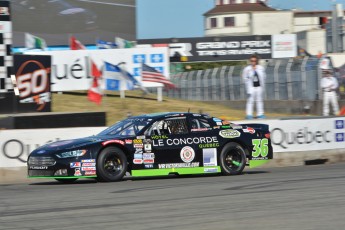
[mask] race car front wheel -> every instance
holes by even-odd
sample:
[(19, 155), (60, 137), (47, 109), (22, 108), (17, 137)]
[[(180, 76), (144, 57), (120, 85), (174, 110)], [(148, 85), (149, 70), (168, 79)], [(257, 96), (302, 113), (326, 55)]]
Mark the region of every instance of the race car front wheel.
[(121, 180), (124, 176), (127, 170), (127, 159), (124, 153), (121, 149), (114, 146), (113, 146), (105, 148), (101, 151), (98, 157), (97, 162), (97, 178), (99, 181), (106, 182), (112, 182)]
[(229, 143), (224, 146), (220, 155), (220, 164), (222, 172), (225, 175), (235, 175), (240, 174), (243, 170), (245, 166), (246, 162), (246, 156), (245, 151), (241, 145), (237, 143)]

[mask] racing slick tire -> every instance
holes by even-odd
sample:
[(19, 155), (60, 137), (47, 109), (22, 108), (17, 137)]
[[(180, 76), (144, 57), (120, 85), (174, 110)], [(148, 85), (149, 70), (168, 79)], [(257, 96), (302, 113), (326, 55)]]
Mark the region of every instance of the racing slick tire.
[(68, 184), (70, 184), (76, 181), (77, 179), (78, 178), (65, 179), (61, 179), (55, 178), (55, 180), (61, 183)]
[(126, 156), (120, 148), (113, 146), (106, 148), (102, 150), (98, 156), (97, 163), (97, 180), (101, 182), (113, 182), (121, 180), (124, 176), (127, 170), (127, 160)]
[(246, 164), (246, 155), (245, 151), (241, 145), (237, 143), (231, 142), (233, 143), (229, 143), (224, 146), (220, 155), (220, 164), (221, 170), (223, 175), (236, 175), (241, 174)]

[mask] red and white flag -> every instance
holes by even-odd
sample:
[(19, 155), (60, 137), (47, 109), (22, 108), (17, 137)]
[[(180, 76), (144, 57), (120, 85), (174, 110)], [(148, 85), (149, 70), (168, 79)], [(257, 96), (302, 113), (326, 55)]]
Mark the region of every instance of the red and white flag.
[(155, 69), (145, 64), (142, 64), (142, 81), (150, 82), (163, 83), (166, 88), (171, 89), (176, 88), (176, 86), (168, 79), (161, 73)]
[(71, 36), (70, 39), (70, 49), (73, 50), (86, 50), (86, 47), (78, 40), (73, 36)]
[(91, 72), (93, 79), (91, 87), (88, 91), (88, 99), (93, 102), (97, 103), (99, 105), (101, 104), (102, 98), (102, 92), (99, 81), (102, 75), (102, 73), (98, 68), (95, 63), (91, 60)]

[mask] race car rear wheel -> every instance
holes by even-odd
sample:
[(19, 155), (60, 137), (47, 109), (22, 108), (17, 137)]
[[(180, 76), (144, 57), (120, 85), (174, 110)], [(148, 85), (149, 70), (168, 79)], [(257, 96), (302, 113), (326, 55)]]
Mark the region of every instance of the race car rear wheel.
[(127, 170), (127, 159), (124, 153), (121, 149), (114, 146), (113, 146), (105, 148), (101, 151), (98, 157), (97, 162), (97, 178), (99, 181), (106, 182), (112, 182), (121, 180), (124, 176)]
[(64, 179), (60, 179), (56, 178), (54, 179), (62, 183), (66, 184), (70, 184), (76, 181), (77, 179), (78, 178)]
[(241, 145), (237, 143), (229, 143), (224, 146), (220, 155), (220, 164), (222, 172), (225, 175), (235, 175), (240, 174), (243, 170), (245, 166), (246, 162), (246, 156), (245, 151)]

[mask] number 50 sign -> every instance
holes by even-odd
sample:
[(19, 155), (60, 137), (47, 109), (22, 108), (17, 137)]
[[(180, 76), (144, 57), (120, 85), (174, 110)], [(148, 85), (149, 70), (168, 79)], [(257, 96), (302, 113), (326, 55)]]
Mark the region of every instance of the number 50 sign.
[[(19, 92), (19, 100), (20, 104), (31, 104), (36, 107), (35, 111), (47, 111), (45, 108), (49, 107), (48, 112), (50, 109), (50, 103), (51, 99), (50, 94), (50, 80), (51, 64), (51, 60), (50, 56), (32, 55), (15, 55), (14, 60), (16, 81)], [(30, 105), (19, 105), (19, 107), (30, 107)]]

